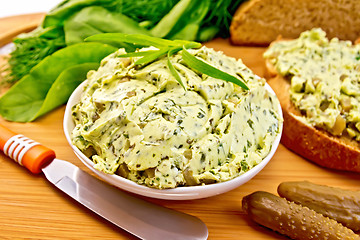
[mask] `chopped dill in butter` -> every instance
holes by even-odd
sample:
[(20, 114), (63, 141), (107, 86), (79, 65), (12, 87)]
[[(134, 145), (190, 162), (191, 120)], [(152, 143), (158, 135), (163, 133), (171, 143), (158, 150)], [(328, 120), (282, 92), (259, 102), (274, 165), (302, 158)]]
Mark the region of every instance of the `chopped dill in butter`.
[(186, 90), (174, 78), (167, 66), (167, 61), (165, 57), (145, 65), (135, 65), (136, 58), (119, 58), (125, 51), (121, 49), (105, 58), (98, 70), (89, 72), (86, 86), (78, 104), (73, 107), (73, 118), (76, 125), (72, 133), (72, 142), (95, 163), (95, 168), (108, 174), (117, 174), (140, 184), (161, 189), (192, 185), (207, 184), (230, 180), (242, 174), (258, 164), (267, 156), (275, 139), (281, 130), (282, 117), (278, 113), (278, 99), (265, 89), (265, 80), (257, 77), (240, 61), (205, 47), (195, 50), (189, 50), (190, 53), (214, 66), (234, 76), (240, 75), (250, 89), (246, 91), (233, 83), (213, 78), (190, 69), (183, 61), (180, 53), (170, 57), (173, 65), (179, 73)]

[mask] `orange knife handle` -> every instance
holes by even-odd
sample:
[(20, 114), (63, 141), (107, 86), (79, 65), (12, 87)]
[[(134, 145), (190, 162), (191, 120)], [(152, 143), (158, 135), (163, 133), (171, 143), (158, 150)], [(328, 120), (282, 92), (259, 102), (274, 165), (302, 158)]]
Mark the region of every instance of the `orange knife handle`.
[(54, 151), (26, 137), (22, 135), (14, 133), (5, 127), (0, 124), (0, 149), (8, 156), (14, 160), (21, 165), (25, 167), (33, 173), (40, 173), (42, 168), (53, 160), (56, 156)]

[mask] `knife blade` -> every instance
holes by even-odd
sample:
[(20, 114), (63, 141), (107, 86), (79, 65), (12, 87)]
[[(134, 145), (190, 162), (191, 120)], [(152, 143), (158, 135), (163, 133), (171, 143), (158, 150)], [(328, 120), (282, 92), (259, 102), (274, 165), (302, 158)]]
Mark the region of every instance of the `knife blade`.
[(0, 124), (0, 149), (8, 156), (35, 174), (43, 173), (48, 180), (58, 188), (77, 201), (94, 212), (126, 231), (142, 239), (156, 240), (161, 239), (207, 239), (208, 235), (208, 230), (206, 226), (199, 218), (177, 211), (154, 204), (126, 193), (86, 173), (72, 163), (62, 160), (57, 159), (54, 151), (20, 134), (15, 133)]

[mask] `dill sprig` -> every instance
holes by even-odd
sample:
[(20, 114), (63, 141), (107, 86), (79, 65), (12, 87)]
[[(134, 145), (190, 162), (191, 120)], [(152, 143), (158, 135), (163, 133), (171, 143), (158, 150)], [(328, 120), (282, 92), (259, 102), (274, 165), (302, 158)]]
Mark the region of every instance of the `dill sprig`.
[(8, 61), (9, 69), (8, 73), (4, 78), (7, 82), (12, 83), (20, 79), (29, 73), (30, 69), (31, 69), (46, 57), (50, 55), (56, 51), (64, 46), (64, 40), (60, 38), (51, 39), (34, 36), (35, 37), (29, 36), (30, 37), (18, 38), (14, 39), (15, 48), (12, 52)]

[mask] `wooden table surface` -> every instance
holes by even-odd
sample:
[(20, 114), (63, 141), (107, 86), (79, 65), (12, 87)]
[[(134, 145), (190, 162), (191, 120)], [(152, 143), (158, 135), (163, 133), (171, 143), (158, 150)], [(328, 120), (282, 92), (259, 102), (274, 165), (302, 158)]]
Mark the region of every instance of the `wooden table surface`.
[[(54, 187), (41, 175), (34, 175), (19, 166), (0, 152), (0, 239), (137, 239), (129, 234), (104, 220)], [(320, 167), (296, 155), (280, 145), (272, 160), (260, 173), (247, 183), (231, 191), (221, 195), (204, 199), (180, 201), (163, 200), (144, 198), (149, 201), (196, 216), (205, 222), (209, 230), (209, 239), (250, 239), (254, 240), (267, 239), (288, 239), (249, 220), (242, 211), (241, 201), (244, 196), (258, 190), (262, 190), (275, 193), (279, 183), (292, 180), (306, 180), (321, 184), (325, 184), (354, 190), (359, 189), (360, 175), (355, 173), (335, 171)], [(90, 172), (73, 153), (64, 136), (62, 126), (64, 105), (32, 123), (16, 123), (6, 121), (0, 118), (0, 123), (13, 130), (37, 141), (56, 151), (57, 157), (73, 163), (85, 171)], [(257, 75), (264, 76), (264, 63), (262, 58), (263, 48), (258, 48), (231, 46), (227, 40), (219, 39), (205, 44), (236, 58), (241, 58)], [(20, 16), (0, 19), (0, 44), (5, 44), (22, 29), (29, 30), (41, 21), (43, 14), (32, 14), (34, 15)]]

